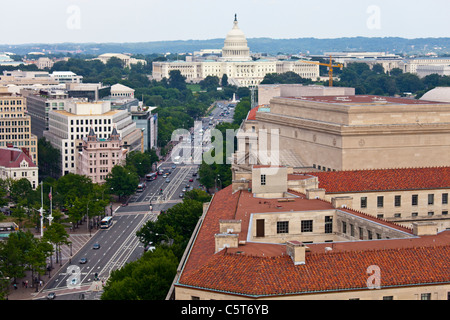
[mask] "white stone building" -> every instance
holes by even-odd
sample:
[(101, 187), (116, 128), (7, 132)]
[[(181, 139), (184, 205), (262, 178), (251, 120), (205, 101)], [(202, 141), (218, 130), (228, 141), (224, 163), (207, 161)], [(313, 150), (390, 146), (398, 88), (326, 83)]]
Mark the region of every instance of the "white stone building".
[(119, 97), (134, 98), (134, 94), (135, 90), (121, 84), (116, 84), (111, 86), (111, 96), (114, 97)]
[(136, 123), (133, 122), (130, 113), (126, 110), (112, 110), (110, 101), (102, 101), (98, 102), (68, 102), (65, 106), (65, 110), (49, 110), (49, 130), (44, 132), (44, 137), (51, 142), (54, 147), (60, 150), (62, 159), (62, 174), (72, 173), (76, 173), (76, 147), (75, 142), (87, 136), (92, 128), (99, 139), (108, 139), (114, 127), (115, 127), (120, 136), (124, 146), (130, 151), (137, 150), (142, 150), (142, 141), (143, 137), (142, 130), (136, 128)]
[(110, 58), (114, 57), (120, 59), (122, 62), (124, 67), (129, 67), (130, 69), (131, 65), (141, 63), (142, 65), (146, 65), (147, 64), (146, 60), (133, 58), (128, 55), (116, 53), (106, 53), (101, 55), (100, 55), (96, 58), (106, 64)]
[(266, 74), (273, 73), (284, 73), (290, 71), (297, 73), (302, 77), (315, 80), (320, 76), (319, 71), (319, 66), (314, 64), (304, 63), (300, 60), (293, 61), (289, 60), (264, 59), (254, 60), (251, 57), (245, 34), (239, 29), (237, 18), (235, 18), (232, 30), (227, 34), (222, 51), (222, 56), (214, 60), (192, 61), (179, 61), (153, 62), (153, 77), (156, 81), (165, 78), (169, 78), (170, 71), (178, 69), (188, 82), (198, 82), (209, 76), (217, 76), (220, 80), (225, 73), (228, 77), (229, 83), (239, 86), (257, 86), (264, 78)]
[(38, 167), (33, 161), (30, 157), (29, 153), (25, 150), (13, 147), (8, 147), (6, 148), (0, 148), (0, 178), (5, 179), (10, 178), (14, 180), (19, 180), (25, 178), (30, 181), (30, 183), (33, 189), (36, 189), (38, 182)]

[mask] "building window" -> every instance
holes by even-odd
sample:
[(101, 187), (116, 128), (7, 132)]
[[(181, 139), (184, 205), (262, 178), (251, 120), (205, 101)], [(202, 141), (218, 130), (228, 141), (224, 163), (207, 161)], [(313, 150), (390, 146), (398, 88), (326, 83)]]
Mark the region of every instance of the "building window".
[(377, 206), (378, 208), (382, 208), (384, 205), (384, 197), (382, 196), (378, 196), (377, 199)]
[(428, 194), (428, 205), (433, 205), (434, 203), (434, 194)]
[(301, 223), (301, 232), (312, 232), (313, 230), (313, 220), (302, 220)]
[(383, 296), (383, 300), (393, 300), (393, 296)]
[(429, 213), (428, 211), (428, 216), (433, 216), (434, 214), (433, 210), (432, 212), (431, 210)]
[(372, 231), (368, 230), (367, 233), (368, 231), (368, 239), (371, 240), (372, 240)]
[(400, 195), (396, 195), (395, 198), (394, 203), (395, 207), (400, 207), (401, 205), (401, 197)]
[(442, 196), (442, 204), (448, 204), (448, 193), (443, 193)]
[(354, 231), (354, 225), (352, 224), (350, 224), (350, 234), (353, 238), (355, 235), (355, 231), (354, 233), (355, 229)]
[(266, 176), (267, 175), (263, 174), (261, 176), (261, 185), (266, 185)]
[(325, 233), (332, 233), (333, 231), (333, 220), (332, 216), (325, 216)]
[(412, 195), (412, 204), (413, 206), (417, 206), (418, 204), (418, 195)]
[(421, 300), (431, 300), (431, 293), (422, 293), (421, 296)]
[(418, 215), (418, 213), (416, 212), (414, 212), (410, 215), (413, 217), (417, 217)]
[(360, 204), (361, 204), (361, 208), (367, 208), (367, 197), (361, 197)]
[(347, 233), (347, 226), (346, 222), (343, 221), (342, 224), (342, 233), (345, 234)]
[(289, 232), (289, 222), (287, 221), (278, 221), (277, 224), (277, 232), (278, 234), (287, 233)]
[(363, 236), (364, 236), (363, 232), (363, 228), (361, 227), (359, 227), (359, 239), (362, 240), (363, 240)]
[(401, 213), (395, 213), (394, 216), (396, 218), (401, 218)]
[(448, 215), (448, 211), (442, 211), (442, 215)]

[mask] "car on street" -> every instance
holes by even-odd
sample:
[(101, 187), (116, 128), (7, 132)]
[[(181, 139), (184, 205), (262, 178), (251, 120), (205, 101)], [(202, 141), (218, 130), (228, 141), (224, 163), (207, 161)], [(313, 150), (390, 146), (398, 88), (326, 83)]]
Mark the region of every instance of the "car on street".
[(183, 188), (182, 191), (183, 193), (187, 191), (186, 188)]
[(96, 243), (93, 245), (93, 249), (96, 250), (94, 249), (99, 249), (100, 248), (100, 244)]
[(170, 181), (170, 179), (168, 178), (164, 181), (167, 183), (171, 182)]
[(55, 292), (51, 292), (47, 295), (47, 299), (50, 300), (52, 300), (56, 298), (56, 296)]
[(182, 198), (184, 197), (184, 193), (180, 193), (179, 197)]
[(152, 243), (151, 241), (149, 245), (148, 243), (148, 245), (144, 247), (144, 252), (151, 251), (152, 251), (156, 248), (152, 245)]
[(81, 264), (86, 264), (87, 262), (87, 258), (81, 258), (79, 262)]
[(172, 169), (175, 169), (176, 167), (176, 165), (174, 163), (172, 166)]
[(189, 178), (189, 182), (193, 182), (193, 181), (192, 177), (190, 180)]

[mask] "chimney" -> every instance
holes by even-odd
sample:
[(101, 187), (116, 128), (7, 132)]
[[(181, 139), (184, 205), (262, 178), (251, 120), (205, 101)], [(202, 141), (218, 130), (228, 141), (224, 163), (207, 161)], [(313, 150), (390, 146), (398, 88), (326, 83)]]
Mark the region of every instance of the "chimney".
[(223, 219), (219, 220), (219, 225), (220, 233), (240, 233), (241, 231), (241, 220), (221, 220)]
[(335, 197), (331, 200), (333, 207), (338, 209), (341, 208), (351, 208), (352, 206), (353, 198), (349, 196), (345, 196), (341, 197)]
[(424, 221), (422, 222), (414, 222), (412, 223), (413, 229), (413, 234), (417, 236), (434, 235), (438, 234), (437, 233), (438, 228), (437, 227), (437, 223), (432, 221)]
[(306, 198), (309, 199), (325, 199), (325, 189), (317, 188), (313, 188), (311, 189), (306, 189)]
[(286, 244), (286, 253), (290, 256), (294, 263), (294, 265), (300, 265), (305, 264), (306, 256), (306, 250), (307, 248), (302, 242), (293, 240), (295, 241), (288, 241)]
[(226, 233), (223, 233), (219, 234), (215, 234), (215, 251), (216, 253), (220, 251), (225, 248), (237, 248), (238, 246), (238, 239), (239, 235), (238, 234)]
[(22, 147), (21, 149), (23, 153), (27, 155), (27, 156), (31, 158), (30, 155), (30, 154), (27, 148)]

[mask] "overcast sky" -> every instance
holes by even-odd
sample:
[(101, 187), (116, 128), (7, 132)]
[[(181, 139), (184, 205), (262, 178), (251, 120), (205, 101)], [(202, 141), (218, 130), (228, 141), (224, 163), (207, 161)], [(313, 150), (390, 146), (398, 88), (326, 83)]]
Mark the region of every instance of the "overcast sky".
[(0, 37), (0, 44), (83, 42), (140, 42), (170, 40), (201, 40), (217, 38), (224, 38), (232, 26), (235, 12), (238, 16), (239, 25), (248, 38), (268, 37), (285, 39), (310, 37), (323, 38), (332, 38), (362, 36), (373, 37), (396, 36), (408, 38), (431, 37), (450, 37), (450, 0), (429, 0), (425, 1), (411, 0), (310, 0), (306, 1), (302, 0), (1, 0)]

